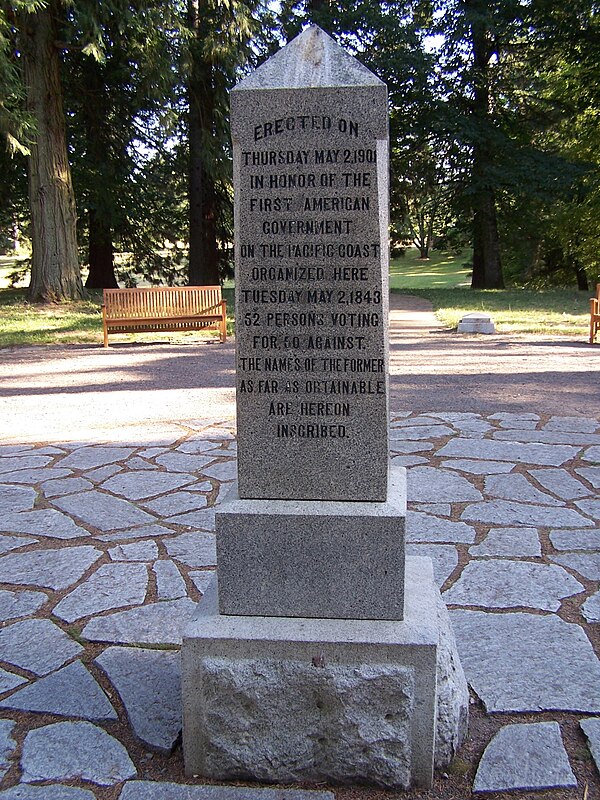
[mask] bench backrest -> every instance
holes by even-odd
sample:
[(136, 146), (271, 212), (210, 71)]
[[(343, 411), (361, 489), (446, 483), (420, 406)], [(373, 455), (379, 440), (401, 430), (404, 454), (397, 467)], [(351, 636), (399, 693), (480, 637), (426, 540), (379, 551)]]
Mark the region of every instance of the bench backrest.
[(166, 287), (156, 287), (121, 289), (104, 289), (104, 295), (105, 313), (107, 318), (153, 318), (182, 316), (200, 314), (207, 309), (218, 305), (222, 298), (220, 286), (214, 286)]

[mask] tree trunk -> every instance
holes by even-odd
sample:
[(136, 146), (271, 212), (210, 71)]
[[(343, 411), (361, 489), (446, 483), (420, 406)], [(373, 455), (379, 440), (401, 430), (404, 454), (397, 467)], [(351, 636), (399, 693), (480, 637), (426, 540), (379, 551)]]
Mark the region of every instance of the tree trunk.
[(119, 288), (114, 271), (114, 254), (111, 229), (94, 209), (90, 209), (88, 217), (89, 233), (89, 272), (85, 288), (99, 289), (110, 288)]
[(589, 292), (589, 287), (588, 278), (585, 270), (581, 263), (578, 259), (573, 259), (573, 265), (577, 280), (578, 290), (582, 291)]
[(490, 139), (492, 123), (490, 111), (489, 64), (494, 52), (487, 16), (488, 0), (463, 0), (469, 19), (474, 70), (472, 112), (475, 129), (473, 148), (472, 191), (473, 231), (473, 273), (471, 287), (478, 289), (504, 288), (498, 232), (494, 189), (490, 181), (490, 168), (493, 163), (493, 145)]
[(476, 289), (499, 289), (504, 288), (503, 276), (502, 272), (494, 193), (491, 187), (480, 191), (477, 195), (477, 203), (474, 209), (473, 222), (473, 270), (471, 288)]
[(21, 43), (27, 92), (27, 108), (36, 121), (36, 129), (29, 159), (29, 194), (32, 223), (32, 263), (29, 299), (36, 302), (58, 302), (64, 300), (81, 299), (84, 295), (78, 260), (76, 232), (76, 209), (66, 142), (66, 127), (60, 73), (60, 59), (55, 43), (58, 37), (56, 21), (59, 10), (58, 0), (50, 0), (47, 6), (34, 13), (23, 15)]
[(190, 27), (196, 36), (192, 48), (192, 65), (188, 82), (189, 119), (188, 123), (189, 157), (188, 189), (189, 193), (189, 262), (188, 279), (190, 285), (219, 285), (219, 258), (216, 229), (217, 214), (214, 180), (208, 169), (205, 142), (211, 140), (214, 110), (214, 89), (211, 65), (202, 59), (201, 48), (202, 22), (198, 0), (188, 0), (188, 14)]
[(113, 149), (110, 145), (110, 135), (107, 129), (110, 124), (111, 103), (107, 95), (107, 87), (100, 64), (93, 59), (87, 58), (84, 72), (87, 96), (82, 108), (84, 116), (87, 153), (93, 172), (97, 177), (90, 189), (88, 217), (88, 259), (89, 273), (85, 288), (101, 289), (106, 288), (119, 288), (114, 272), (113, 215), (110, 210), (119, 202), (113, 197), (115, 182), (111, 161)]

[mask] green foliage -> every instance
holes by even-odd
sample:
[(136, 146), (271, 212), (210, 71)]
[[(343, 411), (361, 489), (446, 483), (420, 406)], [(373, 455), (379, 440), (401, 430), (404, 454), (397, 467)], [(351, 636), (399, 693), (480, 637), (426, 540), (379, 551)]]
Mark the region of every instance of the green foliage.
[(452, 288), (469, 285), (471, 269), (468, 260), (470, 256), (470, 251), (456, 253), (447, 251), (432, 250), (428, 259), (424, 260), (420, 259), (418, 249), (413, 247), (406, 250), (405, 255), (399, 258), (392, 259), (390, 265), (390, 288), (396, 290), (430, 288)]

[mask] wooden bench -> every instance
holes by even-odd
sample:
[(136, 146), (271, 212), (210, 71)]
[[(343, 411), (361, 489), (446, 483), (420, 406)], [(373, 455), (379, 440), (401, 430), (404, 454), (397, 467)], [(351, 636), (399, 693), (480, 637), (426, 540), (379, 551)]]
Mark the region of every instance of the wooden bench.
[(590, 338), (589, 340), (590, 344), (594, 344), (595, 339), (600, 331), (600, 284), (598, 284), (596, 288), (596, 297), (590, 299), (590, 312), (591, 316), (590, 323)]
[(108, 347), (108, 333), (149, 332), (167, 332), (197, 330), (213, 326), (217, 328), (221, 343), (226, 341), (226, 302), (222, 297), (220, 286), (192, 286), (188, 287), (160, 287), (117, 289), (105, 289), (102, 308), (103, 320), (104, 347)]

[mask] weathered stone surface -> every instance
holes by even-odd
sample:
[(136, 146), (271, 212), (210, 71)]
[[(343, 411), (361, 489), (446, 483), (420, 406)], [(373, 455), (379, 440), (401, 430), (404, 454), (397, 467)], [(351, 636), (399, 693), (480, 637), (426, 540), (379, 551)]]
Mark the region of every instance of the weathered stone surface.
[(432, 443), (425, 441), (400, 441), (390, 440), (390, 452), (394, 453), (409, 454), (431, 450), (435, 447)]
[[(271, 782), (275, 773), (283, 783), (317, 779), (326, 775), (331, 779), (345, 782), (368, 778), (379, 785), (405, 787), (411, 783), (411, 707), (414, 701), (414, 673), (409, 667), (392, 664), (324, 665), (317, 670), (311, 662), (207, 657), (200, 664), (204, 698), (204, 722), (207, 727), (204, 758), (208, 774), (225, 778), (243, 774), (251, 766), (253, 777)], [(252, 737), (244, 737), (234, 734), (241, 718), (246, 718), (251, 708)], [(291, 737), (274, 731), (277, 721), (283, 722)]]
[(24, 678), (0, 668), (0, 694), (11, 690), (22, 684), (28, 682)]
[(15, 723), (11, 720), (0, 720), (0, 778), (4, 777), (10, 766), (10, 759), (16, 748), (16, 743), (12, 736)]
[(596, 420), (582, 417), (569, 417), (553, 416), (543, 427), (544, 430), (588, 433), (594, 433), (600, 426)]
[(204, 467), (214, 460), (214, 455), (195, 455), (176, 452), (169, 452), (156, 458), (156, 462), (171, 472), (180, 473), (193, 473), (202, 472)]
[(550, 539), (555, 549), (560, 550), (572, 551), (579, 550), (600, 550), (600, 530), (593, 529), (585, 529), (583, 530), (552, 530), (550, 533)]
[(147, 502), (142, 505), (160, 516), (165, 517), (190, 511), (202, 509), (206, 507), (208, 501), (205, 495), (195, 492), (188, 491), (184, 492), (173, 492), (165, 496)]
[(32, 509), (34, 505), (37, 495), (36, 491), (32, 488), (10, 485), (0, 485), (0, 514), (12, 514)]
[(479, 545), (475, 545), (469, 548), (469, 553), (474, 556), (517, 557), (538, 557), (542, 555), (540, 542), (537, 529), (524, 527), (493, 528)]
[(182, 725), (180, 654), (176, 652), (125, 647), (109, 647), (96, 660), (117, 690), (126, 710), (133, 731), (143, 744), (160, 751), (170, 753), (180, 733)]
[(30, 731), (25, 738), (21, 759), (22, 779), (25, 783), (46, 780), (72, 780), (83, 779), (102, 786), (115, 784), (136, 776), (137, 772), (122, 744), (117, 740), (98, 727), (88, 722), (60, 722)]
[(469, 606), (481, 606), (491, 608), (503, 608), (526, 607), (550, 611), (558, 611), (563, 598), (583, 591), (584, 587), (563, 569), (548, 565), (498, 559), (491, 561), (472, 561), (467, 564), (458, 580), (443, 595), (446, 604)]
[(48, 480), (43, 483), (41, 487), (46, 497), (53, 497), (80, 492), (93, 488), (93, 483), (81, 477), (69, 478)]
[(220, 445), (206, 438), (190, 437), (176, 448), (177, 451), (188, 454), (195, 454), (209, 452), (214, 452), (212, 454), (228, 452), (222, 450)]
[(392, 458), (391, 462), (393, 466), (402, 467), (408, 468), (422, 465), (428, 463), (428, 459), (418, 456), (397, 455)]
[(234, 458), (227, 461), (223, 461), (202, 469), (203, 474), (220, 481), (232, 481), (237, 479), (237, 462)]
[(34, 444), (0, 444), (0, 457), (5, 457), (9, 455), (12, 455), (30, 450), (34, 448)]
[(85, 667), (80, 661), (76, 661), (16, 692), (8, 698), (0, 702), (0, 707), (34, 712), (55, 714), (60, 716), (73, 717), (94, 721), (117, 720), (117, 714), (103, 691)]
[(35, 585), (52, 589), (65, 589), (77, 581), (102, 554), (92, 546), (68, 547), (61, 550), (42, 550), (26, 553), (13, 553), (0, 558), (0, 581), (11, 584)]
[[(429, 559), (413, 558), (407, 560), (406, 624), (383, 621), (366, 625), (360, 620), (308, 619), (217, 615), (215, 586), (208, 591), (200, 604), (198, 616), (189, 626), (183, 648), (184, 702), (184, 748), (187, 774), (265, 776), (278, 781), (300, 772), (314, 779), (352, 781), (359, 780), (391, 785), (407, 775), (421, 785), (429, 785), (432, 776), (436, 707), (434, 701), (437, 666), (436, 647), (445, 654), (437, 676), (441, 694), (447, 702), (447, 716), (438, 707), (437, 716), (444, 747), (452, 748), (460, 738), (466, 707), (459, 700), (466, 697), (466, 685), (450, 687), (445, 682), (459, 682), (460, 672), (453, 661), (451, 641), (438, 628), (448, 620), (434, 585)], [(403, 686), (403, 673), (420, 678), (414, 683), (415, 703), (407, 703), (410, 684)], [(414, 713), (413, 725), (419, 725), (420, 735), (412, 737), (410, 748), (403, 733)], [(253, 736), (240, 738), (240, 718), (244, 719)], [(207, 664), (209, 671), (210, 690), (201, 676)], [(244, 696), (255, 699), (248, 705), (239, 705)], [(224, 735), (214, 740), (211, 733), (218, 729)]]
[(406, 548), (406, 556), (418, 556), (431, 558), (433, 565), (435, 583), (440, 588), (458, 565), (458, 555), (456, 547), (451, 545), (437, 544), (409, 544)]
[(64, 511), (103, 531), (123, 529), (156, 521), (154, 517), (138, 508), (128, 501), (94, 490), (59, 498), (53, 502)]
[(190, 571), (189, 576), (197, 589), (202, 594), (204, 594), (213, 581), (215, 574), (215, 570), (203, 570), (201, 571)]
[(38, 540), (32, 537), (24, 536), (10, 536), (0, 535), (0, 555), (20, 548), (32, 543), (36, 543)]
[(521, 474), (513, 474), (509, 475), (495, 475), (489, 476), (485, 479), (484, 490), (487, 495), (513, 501), (554, 506), (564, 506), (564, 502), (550, 495), (535, 488), (525, 476)]
[(583, 512), (596, 520), (600, 520), (600, 498), (591, 499), (579, 500), (575, 501), (575, 503)]
[(194, 511), (169, 517), (164, 521), (185, 526), (196, 528), (207, 531), (214, 531), (215, 527), (215, 508), (206, 508), (198, 511)]
[(441, 462), (443, 468), (459, 470), (465, 472), (477, 475), (486, 475), (508, 473), (515, 467), (514, 463), (498, 461), (462, 459), (457, 458), (455, 459), (448, 459)]
[(129, 500), (139, 500), (148, 498), (177, 489), (196, 480), (194, 476), (187, 474), (156, 471), (152, 472), (132, 470), (120, 473), (110, 478), (101, 485), (102, 489), (122, 496)]
[(175, 538), (167, 540), (164, 543), (166, 550), (171, 557), (191, 567), (202, 567), (215, 566), (217, 562), (216, 539), (214, 534), (206, 533), (198, 531), (185, 533)]
[(489, 418), (506, 422), (527, 421), (535, 421), (537, 423), (540, 419), (539, 415), (532, 412), (498, 412), (491, 415)]
[(595, 467), (587, 467), (576, 469), (575, 471), (589, 482), (595, 489), (600, 489), (600, 466)]
[(560, 507), (538, 506), (502, 500), (478, 503), (469, 505), (462, 513), (461, 519), (508, 526), (515, 525), (575, 528), (588, 526), (592, 527), (593, 523), (574, 510)]
[(564, 500), (571, 500), (588, 496), (591, 494), (590, 490), (579, 481), (573, 477), (564, 469), (546, 469), (544, 470), (529, 470), (529, 472), (539, 483), (551, 492)]
[(600, 622), (600, 590), (587, 599), (582, 606), (582, 613), (587, 622)]
[(463, 502), (483, 499), (481, 493), (466, 479), (454, 473), (431, 467), (419, 466), (408, 470), (407, 477), (407, 501), (422, 502)]
[(57, 464), (61, 467), (68, 467), (80, 470), (90, 470), (124, 460), (132, 454), (133, 449), (124, 447), (92, 446), (79, 448), (60, 460)]
[(109, 464), (87, 472), (85, 474), (86, 479), (90, 480), (95, 484), (101, 483), (112, 476), (122, 471), (122, 466), (115, 464)]
[(47, 595), (41, 592), (29, 591), (16, 592), (5, 590), (0, 590), (0, 621), (3, 622), (16, 618), (29, 615), (34, 613), (38, 610), (46, 603), (48, 599)]
[(454, 457), (470, 459), (480, 459), (534, 464), (535, 465), (559, 466), (576, 456), (580, 448), (566, 445), (528, 444), (510, 441), (479, 440), (456, 438), (451, 440), (438, 451), (437, 455), (441, 457)]
[(474, 528), (463, 522), (455, 522), (419, 512), (407, 511), (406, 538), (407, 542), (434, 542), (465, 543), (470, 544), (474, 542), (476, 537)]
[(253, 787), (214, 785), (184, 785), (165, 782), (129, 781), (124, 786), (118, 800), (334, 800), (334, 793), (316, 790), (305, 790), (281, 788), (273, 789), (253, 786)]
[(596, 445), (600, 443), (600, 435), (575, 433), (576, 432), (566, 432), (542, 430), (503, 430), (494, 432), (494, 438), (500, 440), (506, 440), (516, 442), (521, 442), (544, 443), (562, 445), (577, 445), (581, 446), (590, 445)]
[(438, 594), (436, 603), (439, 634), (436, 671), (437, 689), (435, 767), (439, 769), (449, 765), (466, 737), (468, 726), (469, 700), (468, 686), (459, 656), (456, 641), (447, 609), (442, 598)]
[(0, 792), (0, 800), (95, 800), (95, 796), (90, 790), (72, 787), (59, 784), (48, 784), (41, 786), (36, 786), (25, 784), (20, 784)]
[(100, 534), (94, 538), (106, 542), (113, 542), (118, 541), (143, 539), (147, 537), (153, 537), (160, 538), (173, 535), (173, 530), (158, 524), (152, 524), (120, 532), (115, 532), (104, 534)]
[(406, 494), (405, 470), (392, 468), (389, 477), (389, 488), (386, 503), (292, 500), (249, 500), (239, 498), (235, 485), (217, 515), (217, 551), (219, 582), (219, 608), (221, 613), (263, 616), (355, 619), (402, 619), (404, 604), (404, 561)]
[(460, 419), (452, 420), (452, 425), (457, 429), (462, 437), (471, 438), (481, 438), (491, 430), (493, 430), (493, 426), (484, 420), (471, 418), (464, 418)]
[(40, 509), (26, 512), (3, 514), (0, 518), (0, 530), (5, 532), (32, 534), (36, 536), (42, 536), (60, 539), (72, 539), (90, 536), (89, 532), (77, 525), (67, 516), (54, 509)]
[(588, 741), (589, 748), (598, 770), (600, 771), (600, 720), (593, 718), (580, 720), (580, 725)]
[(492, 614), (478, 611), (457, 610), (450, 613), (462, 664), (469, 683), (483, 702), (488, 712), (561, 710), (600, 713), (600, 663), (581, 626), (566, 622), (554, 615), (542, 616), (523, 613)]
[[(337, 61), (332, 53), (343, 50), (320, 29), (310, 26), (275, 58), (287, 59), (291, 51), (303, 54), (276, 86), (256, 77), (271, 69), (264, 64), (230, 92), (236, 214), (236, 312), (257, 322), (252, 326), (241, 325), (236, 333), (237, 363), (237, 415), (239, 462), (239, 494), (242, 499), (282, 499), (346, 501), (386, 501), (388, 463), (380, 456), (388, 450), (387, 369), (388, 263), (386, 237), (388, 210), (388, 126), (387, 93), (385, 85), (361, 66), (368, 82), (338, 83), (338, 75), (323, 76)], [(266, 231), (263, 211), (250, 198), (267, 199), (273, 191), (266, 187), (274, 168), (261, 161), (273, 146), (270, 137), (255, 138), (255, 132), (281, 116), (295, 119), (294, 129), (285, 128), (278, 137), (278, 147), (307, 153), (302, 165), (280, 165), (275, 173), (283, 179), (302, 171), (315, 177), (314, 187), (285, 186), (295, 224)], [(270, 415), (272, 397), (257, 381), (274, 376), (264, 370), (267, 357), (281, 354), (299, 358), (297, 392), (289, 396), (286, 416)], [(352, 380), (359, 389), (342, 397), (348, 410), (342, 417), (341, 404), (324, 406), (325, 415), (301, 404), (322, 401), (329, 381)], [(314, 203), (326, 195), (339, 197), (342, 192), (360, 202), (343, 219), (324, 216)], [(368, 153), (368, 160), (327, 163), (326, 172), (332, 178), (328, 189), (321, 188), (317, 177), (324, 173), (319, 154), (347, 148)], [(304, 247), (303, 265), (311, 267), (291, 281), (275, 283), (267, 274), (257, 279), (252, 271), (258, 266), (295, 267)], [(334, 359), (347, 353), (325, 351), (340, 335), (346, 343), (360, 344), (360, 359)], [(334, 270), (354, 267), (353, 250), (361, 242), (362, 280), (348, 272), (348, 281)], [(353, 291), (369, 298), (370, 324), (360, 326), (355, 315), (359, 308)], [(286, 329), (269, 325), (268, 313), (291, 312)], [(243, 163), (250, 151), (259, 159), (251, 168), (263, 185), (262, 191), (251, 185), (250, 166)], [(317, 239), (303, 227), (324, 224), (319, 242), (325, 249), (316, 251)], [(272, 245), (282, 248), (275, 260), (266, 262), (261, 250)], [(330, 126), (301, 125), (301, 114), (308, 120), (328, 118)], [(309, 434), (308, 424), (325, 425), (325, 435)], [(320, 322), (307, 324), (304, 313), (318, 310)], [(310, 87), (310, 91), (289, 91), (288, 74), (295, 88)], [(271, 336), (269, 349), (263, 349), (261, 335)], [(254, 392), (244, 391), (253, 380)], [(275, 288), (283, 294), (268, 295)], [(334, 356), (333, 368), (326, 357)]]
[(105, 611), (125, 606), (138, 605), (144, 602), (148, 584), (148, 573), (145, 565), (136, 563), (112, 563), (100, 566), (86, 581), (78, 586), (57, 604), (53, 613), (60, 618), (68, 622)]
[(172, 600), (181, 598), (187, 596), (187, 592), (186, 585), (175, 563), (169, 560), (160, 560), (155, 562), (153, 569), (155, 575), (157, 596), (159, 600)]
[(28, 469), (41, 468), (45, 467), (53, 461), (52, 456), (28, 455), (10, 457), (10, 456), (0, 458), (0, 475), (11, 472)]
[(138, 644), (177, 645), (181, 643), (182, 630), (196, 611), (197, 604), (186, 598), (185, 599), (155, 603), (126, 611), (119, 612), (94, 619), (83, 628), (82, 635), (89, 640), (107, 642), (118, 644)]
[(390, 439), (391, 447), (394, 448), (397, 442), (404, 440), (424, 440), (442, 438), (453, 434), (454, 430), (447, 426), (439, 424), (431, 425), (414, 426), (407, 428), (395, 428), (390, 431)]
[(0, 478), (3, 484), (37, 484), (47, 480), (63, 478), (72, 474), (72, 470), (46, 467), (34, 468), (1, 473)]
[(60, 667), (67, 661), (81, 652), (83, 648), (53, 623), (46, 619), (28, 619), (13, 624), (0, 630), (0, 660), (27, 670), (41, 676), (47, 674)]
[(119, 545), (108, 550), (110, 557), (113, 561), (135, 561), (144, 562), (153, 561), (158, 558), (158, 548), (155, 540), (143, 540), (132, 543)]
[(473, 787), (475, 792), (496, 792), (508, 790), (536, 790), (577, 786), (577, 781), (571, 769), (566, 751), (564, 747), (558, 722), (516, 723), (501, 728), (488, 745), (479, 764)]
[(600, 580), (600, 553), (582, 554), (584, 553), (565, 553), (555, 556), (551, 556), (551, 560), (557, 563), (576, 571), (585, 578), (596, 581)]
[(435, 516), (443, 516), (450, 517), (451, 513), (451, 503), (424, 503), (413, 506), (415, 510), (434, 515)]

